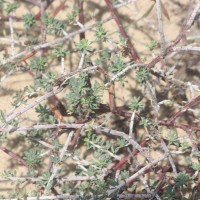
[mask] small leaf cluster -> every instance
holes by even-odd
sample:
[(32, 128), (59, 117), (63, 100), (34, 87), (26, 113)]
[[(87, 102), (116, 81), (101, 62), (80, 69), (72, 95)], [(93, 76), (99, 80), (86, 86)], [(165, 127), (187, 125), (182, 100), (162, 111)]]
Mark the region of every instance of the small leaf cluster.
[(179, 172), (175, 180), (175, 186), (180, 188), (181, 187), (185, 186), (189, 184), (191, 179), (190, 180), (190, 176), (184, 172), (180, 172), (180, 174)]
[(119, 45), (123, 47), (127, 47), (127, 45), (128, 39), (123, 37), (120, 35), (119, 36)]
[(33, 167), (41, 163), (40, 155), (40, 151), (36, 148), (31, 148), (33, 149), (30, 149), (24, 152), (24, 157), (23, 157), (24, 159), (28, 164), (29, 165)]
[(109, 33), (103, 28), (101, 24), (96, 27), (95, 36), (97, 41), (105, 41), (109, 38), (108, 37), (107, 33)]
[(92, 49), (91, 42), (90, 41), (86, 39), (82, 39), (81, 41), (80, 39), (80, 42), (76, 44), (76, 48), (83, 53), (89, 52), (92, 51), (93, 47)]
[(111, 53), (109, 49), (107, 48), (103, 49), (100, 53), (99, 59), (98, 57), (95, 62), (97, 65), (104, 65), (102, 66), (107, 65), (111, 58)]
[(79, 11), (78, 7), (74, 7), (72, 11), (68, 14), (66, 18), (67, 18), (67, 22), (70, 24), (75, 24), (77, 16), (78, 16)]
[(44, 122), (52, 124), (56, 123), (56, 118), (55, 120), (54, 114), (50, 108), (45, 104), (43, 105), (39, 104), (35, 109), (36, 112), (39, 113), (39, 120), (40, 122)]
[(147, 47), (151, 50), (151, 51), (157, 47), (158, 46), (158, 42), (156, 40), (152, 40), (150, 44), (149, 43)]
[(56, 76), (57, 77), (56, 73), (50, 72), (47, 71), (46, 73), (41, 76), (40, 76), (35, 80), (35, 84), (34, 85), (35, 89), (41, 88), (46, 91), (51, 91), (53, 87), (55, 80)]
[(23, 19), (25, 26), (28, 28), (32, 27), (36, 22), (35, 16), (34, 13), (28, 13), (24, 15), (23, 15), (22, 19)]
[(29, 99), (34, 98), (38, 96), (38, 95), (37, 91), (38, 92), (37, 88), (33, 87), (35, 86), (29, 85), (31, 86), (27, 86), (26, 89), (26, 94)]
[(95, 158), (92, 162), (92, 163), (95, 167), (95, 168), (97, 167), (98, 169), (102, 169), (107, 167), (112, 161), (111, 156), (106, 153), (101, 151), (101, 149), (99, 149), (95, 151), (94, 156), (94, 157), (98, 159), (95, 160)]
[(86, 200), (90, 199), (97, 200), (103, 200), (108, 198), (108, 193), (107, 195), (106, 190), (109, 186), (109, 182), (102, 179), (101, 179), (97, 181), (95, 180), (88, 183), (83, 184), (77, 188), (80, 200)]
[(176, 132), (174, 131), (169, 131), (171, 132), (167, 135), (168, 145), (172, 145), (179, 146), (179, 144), (180, 144), (178, 140), (178, 136)]
[(6, 69), (9, 71), (13, 70), (16, 66), (16, 64), (14, 63), (9, 62), (6, 66)]
[(145, 127), (150, 127), (152, 124), (152, 122), (148, 119), (144, 117), (141, 117), (140, 123), (139, 124)]
[(6, 121), (6, 115), (5, 111), (0, 110), (0, 120), (2, 123)]
[(11, 104), (16, 107), (22, 104), (26, 104), (27, 102), (27, 98), (24, 98), (25, 94), (25, 90), (20, 90), (16, 92), (15, 96), (13, 96), (14, 102)]
[(166, 187), (162, 196), (162, 199), (165, 200), (179, 200), (180, 199), (176, 190), (174, 190), (172, 186), (168, 186), (167, 189)]
[(196, 162), (192, 162), (192, 168), (197, 171), (200, 171), (200, 164)]
[(116, 74), (120, 72), (125, 68), (126, 64), (126, 63), (122, 58), (122, 57), (118, 55), (114, 55), (113, 58), (112, 63), (110, 67), (111, 72), (114, 74)]
[(121, 179), (124, 180), (126, 180), (129, 176), (130, 178), (130, 172), (126, 170), (122, 170), (124, 171), (121, 171)]
[(42, 180), (36, 183), (36, 184), (44, 187), (46, 186), (48, 182), (51, 175), (49, 171), (44, 171), (40, 177), (38, 177)]
[(144, 105), (140, 98), (141, 97), (135, 97), (131, 98), (131, 100), (129, 108), (133, 111), (135, 111), (135, 110), (139, 112), (142, 112), (140, 111), (144, 110)]
[(89, 131), (84, 139), (84, 142), (88, 149), (92, 149), (97, 151), (95, 152), (101, 152), (102, 154), (102, 150), (104, 152), (109, 151), (115, 154), (122, 148), (126, 145), (126, 141), (123, 139), (118, 139), (115, 145), (112, 144), (111, 141), (107, 140), (105, 140), (101, 137), (96, 135), (96, 134), (91, 131)]
[(32, 61), (31, 66), (32, 69), (36, 70), (37, 74), (39, 72), (44, 72), (46, 67), (47, 59), (45, 57), (39, 56), (41, 57), (37, 57)]
[[(164, 191), (163, 196), (162, 194), (162, 199), (166, 200), (170, 199), (168, 200), (179, 200), (182, 195), (183, 198), (183, 196), (185, 192), (185, 191), (182, 190), (186, 187), (186, 186), (191, 187), (192, 181), (192, 177), (191, 177), (185, 172), (179, 172), (176, 178), (175, 177), (175, 181), (174, 186), (171, 186), (171, 185), (167, 187)], [(188, 200), (190, 199), (186, 198), (184, 199), (188, 199)]]
[(53, 54), (56, 58), (60, 58), (65, 57), (68, 53), (69, 55), (70, 51), (66, 49), (66, 48), (62, 46), (58, 46), (54, 51)]
[(0, 175), (0, 177), (4, 178), (15, 177), (17, 173), (16, 170), (4, 170)]
[(80, 112), (78, 113), (81, 114), (81, 112), (86, 114), (93, 113), (94, 113), (94, 110), (97, 109), (101, 99), (100, 98), (99, 94), (101, 89), (97, 82), (93, 85), (95, 86), (90, 86), (88, 74), (83, 74), (78, 78), (72, 78), (69, 82), (69, 84), (71, 91), (68, 95), (67, 93), (67, 100), (69, 104), (69, 110), (67, 110), (71, 113), (76, 113), (78, 108)]
[(17, 4), (15, 3), (8, 3), (6, 6), (5, 11), (9, 14), (15, 10), (17, 9)]
[(137, 71), (136, 76), (137, 81), (143, 84), (147, 82), (145, 81), (147, 81), (149, 77), (149, 73), (148, 69), (144, 67), (140, 67)]
[(66, 30), (66, 24), (64, 24), (61, 20), (51, 17), (50, 14), (48, 14), (48, 13), (44, 15), (44, 22), (48, 30), (48, 33), (55, 35), (59, 35), (63, 30)]

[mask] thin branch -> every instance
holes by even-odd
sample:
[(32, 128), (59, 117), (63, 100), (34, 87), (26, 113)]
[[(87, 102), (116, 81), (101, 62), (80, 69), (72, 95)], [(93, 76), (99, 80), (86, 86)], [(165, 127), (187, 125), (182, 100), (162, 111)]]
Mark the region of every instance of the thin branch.
[(115, 87), (114, 83), (111, 83), (110, 87), (109, 88), (109, 106), (112, 113), (116, 108), (115, 93)]
[[(55, 89), (54, 89), (46, 94), (42, 96), (37, 99), (32, 103), (26, 106), (21, 110), (16, 112), (9, 116), (5, 118), (6, 123), (8, 123), (13, 120), (13, 119), (17, 117), (34, 107), (43, 101), (54, 95), (55, 95), (59, 93), (63, 90), (63, 87), (59, 87)], [(76, 71), (66, 75), (67, 76), (69, 76), (64, 79), (66, 81), (83, 72), (87, 71), (91, 71), (96, 69), (98, 67), (94, 66), (91, 66), (93, 67), (89, 67), (81, 70)]]
[(5, 153), (12, 157), (13, 159), (18, 161), (21, 165), (25, 165), (23, 166), (29, 167), (27, 163), (21, 158), (17, 155), (11, 151), (4, 147), (0, 146), (0, 150), (1, 150)]
[(159, 26), (158, 28), (160, 36), (160, 39), (161, 43), (160, 41), (162, 55), (166, 54), (165, 53), (165, 45), (166, 47), (165, 37), (163, 29), (163, 23), (162, 14), (161, 9), (162, 11), (161, 6), (161, 0), (156, 0), (157, 16)]
[(167, 119), (168, 123), (174, 123), (176, 119), (190, 108), (196, 104), (200, 101), (200, 95), (198, 96), (197, 97), (193, 99), (189, 102), (180, 110), (176, 113), (168, 120)]
[[(51, 196), (35, 197), (26, 197), (26, 200), (47, 200), (64, 199), (80, 199), (81, 197), (77, 195), (70, 195), (64, 194), (62, 195)], [(152, 197), (152, 194), (120, 194), (119, 196), (118, 194), (116, 198), (121, 199), (130, 199), (137, 198), (144, 199), (148, 199)], [(24, 200), (24, 198), (16, 198), (14, 199), (3, 199), (6, 200)], [(99, 196), (101, 196), (100, 194)]]
[(136, 68), (137, 67), (145, 66), (145, 64), (132, 64), (134, 65), (130, 65), (126, 67), (120, 72), (113, 76), (111, 80), (105, 84), (105, 86), (106, 88), (110, 86), (111, 84), (112, 83), (117, 79), (122, 76), (126, 74), (125, 73), (132, 69)]
[(14, 43), (15, 45), (24, 46), (23, 43), (18, 40), (16, 40), (13, 38), (0, 38), (0, 42), (2, 43), (6, 43), (11, 44), (9, 43)]
[(188, 45), (188, 46), (174, 47), (171, 49), (176, 52), (189, 51), (200, 51), (200, 47), (196, 46), (194, 46)]
[(63, 10), (64, 6), (65, 8), (66, 0), (63, 0), (60, 4), (54, 11), (53, 13), (53, 17), (57, 17), (56, 16), (61, 10)]
[[(83, 5), (84, 1), (82, 0), (77, 0), (77, 2), (79, 9), (79, 14), (78, 18), (79, 16), (79, 21), (81, 25), (84, 25), (85, 21), (84, 12)], [(85, 32), (81, 33), (80, 34), (80, 40), (84, 39), (85, 37)]]
[(135, 139), (135, 134), (133, 132), (134, 122), (136, 110), (134, 110), (131, 117), (131, 120), (129, 128), (129, 137), (133, 139), (134, 141)]
[[(120, 162), (115, 165), (113, 169), (116, 170), (118, 170), (122, 168), (123, 165), (124, 167), (124, 164), (128, 162), (132, 157), (133, 159), (133, 156), (135, 156), (140, 152), (136, 149), (132, 152), (133, 153), (126, 156), (122, 159), (121, 160)], [(146, 143), (147, 145), (147, 140), (145, 139), (141, 141), (140, 144), (141, 147), (145, 147)]]
[(13, 24), (13, 20), (12, 15), (9, 19), (10, 33), (12, 42), (11, 45), (11, 54), (13, 57), (15, 53), (14, 52), (14, 44), (16, 44), (12, 41), (14, 41), (14, 31)]
[[(10, 57), (12, 58), (7, 59), (4, 61), (0, 63), (0, 66), (2, 66), (6, 64), (15, 60), (16, 59), (28, 54), (28, 53), (38, 51), (44, 48), (52, 47), (58, 44), (62, 43), (71, 38), (79, 34), (92, 29), (96, 27), (99, 22), (98, 22), (96, 23), (95, 23), (90, 26), (82, 28), (67, 35), (61, 38), (46, 43), (33, 46), (31, 48), (19, 53), (14, 56)], [(104, 23), (111, 20), (112, 18), (113, 17), (109, 17), (104, 20), (102, 20), (102, 23)]]
[(112, 16), (116, 23), (123, 38), (127, 39), (127, 44), (131, 55), (135, 62), (136, 61), (140, 61), (139, 57), (129, 37), (124, 28), (118, 15), (117, 11), (113, 6), (111, 1), (109, 0), (105, 0), (106, 3), (110, 11)]
[[(51, 175), (45, 187), (43, 196), (46, 195), (51, 187), (52, 182), (56, 175), (57, 175), (59, 167), (59, 163), (57, 163), (53, 165), (53, 170)], [(74, 133), (75, 132), (71, 131), (68, 136), (64, 146), (63, 147), (59, 157), (59, 161), (61, 162), (62, 161), (70, 143)]]
[(157, 136), (160, 141), (162, 147), (165, 153), (169, 155), (168, 158), (173, 170), (174, 174), (177, 175), (177, 170), (175, 164), (171, 155), (171, 151), (170, 151), (162, 138), (161, 134), (158, 129), (154, 128), (154, 130)]
[(115, 192), (121, 188), (127, 184), (125, 183), (127, 183), (135, 179), (141, 175), (143, 175), (145, 171), (149, 169), (156, 164), (161, 161), (168, 157), (168, 154), (164, 154), (166, 155), (161, 156), (157, 159), (156, 159), (149, 163), (145, 166), (139, 170), (134, 174), (125, 180), (125, 182), (120, 184), (116, 187), (115, 188), (115, 189), (108, 191), (108, 193), (109, 195)]
[[(54, 177), (55, 179), (59, 179), (61, 181), (65, 182), (80, 181), (88, 181), (97, 179), (97, 177), (93, 176), (72, 176), (66, 177), (68, 176), (64, 177), (66, 176), (62, 177)], [(5, 178), (0, 178), (0, 182), (3, 181), (1, 182), (8, 181), (29, 181), (29, 180), (31, 181), (38, 182), (42, 181), (42, 178), (25, 177), (7, 177)]]

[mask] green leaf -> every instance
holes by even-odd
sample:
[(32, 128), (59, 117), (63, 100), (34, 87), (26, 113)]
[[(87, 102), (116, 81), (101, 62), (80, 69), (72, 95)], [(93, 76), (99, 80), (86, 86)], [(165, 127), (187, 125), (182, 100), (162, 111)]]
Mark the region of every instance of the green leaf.
[(200, 164), (195, 162), (192, 162), (192, 168), (197, 171), (200, 171)]
[(67, 18), (67, 22), (70, 24), (75, 24), (77, 16), (78, 16), (79, 11), (78, 7), (74, 7), (72, 11), (68, 14), (66, 18)]
[(59, 35), (62, 31), (63, 30), (65, 31), (67, 27), (66, 28), (66, 23), (65, 25), (62, 21), (55, 18), (51, 17), (49, 13), (46, 13), (44, 16), (44, 22), (47, 27), (48, 31), (48, 33), (55, 35)]
[(145, 126), (143, 127), (147, 127), (151, 125), (152, 123), (147, 119), (143, 117), (141, 117), (141, 120), (139, 124)]
[(3, 173), (0, 174), (0, 177), (3, 178), (15, 177), (17, 172), (15, 171), (17, 170), (4, 170)]
[(15, 95), (14, 97), (13, 95), (14, 102), (11, 104), (16, 107), (22, 104), (26, 104), (28, 99), (23, 97), (25, 95), (25, 91), (26, 89), (18, 91), (17, 91)]
[(5, 122), (6, 120), (6, 115), (5, 111), (0, 110), (0, 120), (1, 122)]
[(169, 145), (172, 145), (179, 146), (178, 136), (176, 132), (174, 131), (172, 131), (168, 134), (167, 139), (169, 141)]
[(35, 90), (36, 88), (39, 89), (39, 88), (46, 91), (51, 91), (55, 83), (55, 80), (57, 76), (56, 73), (52, 72), (48, 72), (48, 71), (40, 77), (35, 80), (35, 85), (34, 83)]
[(163, 195), (162, 196), (162, 200), (180, 200), (180, 198), (176, 195), (179, 194), (175, 191), (177, 190), (175, 190), (170, 186), (168, 186), (164, 191)]
[(181, 148), (184, 150), (189, 149), (187, 148), (191, 147), (191, 144), (189, 142), (185, 141), (182, 143), (181, 144)]
[(76, 46), (78, 50), (79, 50), (84, 53), (86, 53), (88, 51), (92, 51), (92, 47), (90, 46), (91, 44), (91, 42), (86, 39), (82, 39)]
[(136, 74), (136, 78), (138, 81), (139, 82), (143, 84), (148, 80), (149, 76), (149, 71), (144, 67), (140, 67)]
[(15, 10), (17, 9), (17, 4), (15, 3), (8, 3), (5, 9), (5, 11), (9, 14)]
[(190, 180), (190, 176), (184, 172), (180, 172), (180, 174), (179, 172), (175, 180), (175, 186), (180, 187), (182, 187), (189, 184)]
[(119, 45), (123, 47), (127, 47), (127, 45), (128, 39), (121, 36), (121, 33), (119, 36)]
[(36, 69), (38, 71), (45, 71), (46, 66), (45, 68), (45, 66), (47, 62), (47, 59), (44, 57), (37, 57), (32, 61), (31, 65), (32, 69)]
[(46, 171), (42, 173), (42, 176), (38, 177), (42, 180), (38, 182), (37, 183), (37, 184), (43, 186), (44, 188), (47, 184), (50, 178), (51, 174), (47, 171)]
[(40, 151), (38, 149), (32, 148), (34, 149), (30, 149), (24, 152), (24, 157), (23, 157), (30, 166), (34, 166), (40, 164), (41, 160), (40, 159)]
[(156, 40), (152, 40), (150, 44), (149, 43), (147, 47), (151, 50), (151, 51), (157, 47), (158, 46), (158, 42)]
[(110, 67), (111, 72), (114, 74), (121, 72), (125, 67), (126, 66), (126, 62), (124, 61), (123, 61), (122, 57), (118, 55), (114, 55), (113, 58), (113, 62)]
[(106, 41), (108, 37), (107, 35), (107, 31), (103, 28), (101, 24), (99, 25), (98, 25), (96, 29), (95, 36), (97, 41)]
[(65, 57), (65, 55), (69, 54), (71, 52), (62, 46), (58, 46), (53, 53), (54, 56), (58, 58)]
[(121, 171), (121, 179), (123, 180), (127, 179), (130, 175), (129, 171), (125, 170)]
[(144, 110), (144, 105), (141, 100), (140, 97), (133, 97), (131, 100), (129, 108), (132, 110), (130, 111), (138, 110), (136, 111), (142, 112), (140, 111)]
[(22, 18), (26, 27), (29, 28), (33, 26), (36, 22), (35, 15), (34, 13), (28, 13), (24, 15), (23, 14)]

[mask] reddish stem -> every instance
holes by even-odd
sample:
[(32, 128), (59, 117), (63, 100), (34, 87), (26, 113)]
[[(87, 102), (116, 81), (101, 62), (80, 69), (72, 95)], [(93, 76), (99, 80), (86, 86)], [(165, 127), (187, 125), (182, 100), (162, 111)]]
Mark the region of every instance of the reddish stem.
[(52, 16), (55, 17), (56, 17), (56, 16), (65, 6), (66, 0), (65, 0), (61, 2), (59, 6), (55, 9)]
[(1, 150), (16, 160), (22, 165), (27, 166), (25, 167), (29, 167), (29, 165), (25, 162), (27, 161), (25, 161), (17, 155), (15, 154), (11, 151), (4, 147), (0, 146), (0, 150)]
[(197, 97), (193, 99), (184, 106), (181, 110), (176, 113), (168, 120), (167, 119), (168, 123), (172, 124), (170, 123), (174, 123), (175, 120), (182, 114), (190, 108), (200, 101), (200, 95), (198, 96)]
[(17, 60), (17, 64), (18, 64), (28, 59), (33, 56), (38, 52), (34, 50), (34, 51), (31, 52), (26, 55), (18, 61)]
[[(44, 6), (44, 10), (45, 10), (52, 4), (54, 0), (51, 0), (47, 1), (47, 2)], [(38, 20), (40, 19), (42, 12), (41, 14), (41, 10), (35, 15), (35, 19)]]
[(109, 106), (112, 113), (114, 111), (116, 107), (115, 96), (115, 87), (114, 83), (112, 83), (109, 88)]
[(105, 0), (106, 3), (110, 11), (112, 16), (116, 23), (123, 38), (124, 37), (126, 40), (127, 38), (127, 43), (129, 51), (130, 51), (131, 55), (135, 62), (136, 61), (140, 61), (140, 59), (129, 37), (124, 28), (122, 23), (121, 22), (116, 9), (113, 6), (110, 0)]
[[(84, 25), (85, 21), (84, 13), (83, 6), (84, 1), (82, 0), (78, 0), (77, 5), (78, 3), (79, 11), (79, 22)], [(85, 39), (85, 32), (81, 32), (83, 33), (80, 33), (80, 40)]]
[(76, 144), (79, 137), (81, 133), (82, 128), (78, 128), (75, 133), (73, 140), (71, 142), (71, 146), (75, 146), (75, 144)]
[[(114, 168), (114, 170), (118, 170), (122, 168), (123, 165), (129, 161), (132, 157), (132, 156), (136, 156), (139, 152), (139, 150), (137, 149), (133, 151), (132, 155), (128, 154), (130, 155), (128, 155), (119, 162)], [(147, 141), (145, 138), (140, 144), (141, 147), (144, 147), (146, 145)]]

